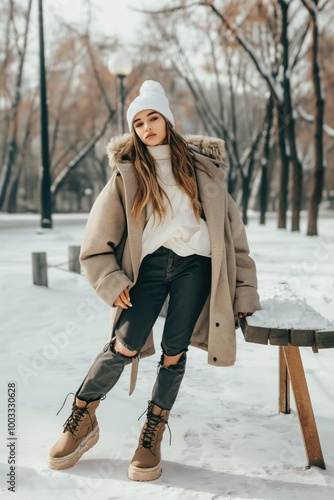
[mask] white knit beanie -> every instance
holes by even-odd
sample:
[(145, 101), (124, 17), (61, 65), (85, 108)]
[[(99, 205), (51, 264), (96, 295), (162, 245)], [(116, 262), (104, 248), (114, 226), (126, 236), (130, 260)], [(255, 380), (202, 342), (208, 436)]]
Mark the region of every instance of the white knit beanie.
[(147, 109), (151, 109), (156, 111), (163, 115), (172, 125), (174, 127), (175, 124), (173, 115), (169, 107), (169, 102), (166, 96), (163, 88), (159, 82), (148, 80), (141, 85), (139, 96), (133, 100), (128, 109), (127, 114), (127, 119), (130, 132), (132, 131), (133, 120), (137, 113)]

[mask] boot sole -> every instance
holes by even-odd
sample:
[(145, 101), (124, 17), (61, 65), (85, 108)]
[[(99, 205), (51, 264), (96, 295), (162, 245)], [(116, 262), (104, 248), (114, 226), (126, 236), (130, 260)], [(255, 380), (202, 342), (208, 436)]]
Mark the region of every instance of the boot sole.
[(158, 479), (161, 475), (162, 471), (161, 462), (159, 464), (153, 467), (149, 468), (141, 468), (131, 465), (129, 466), (128, 471), (128, 475), (129, 479), (136, 481), (150, 481)]
[(98, 426), (89, 433), (81, 443), (76, 450), (75, 450), (70, 454), (63, 457), (57, 458), (48, 456), (48, 464), (51, 469), (57, 470), (61, 470), (69, 468), (76, 464), (85, 452), (92, 448), (99, 440), (99, 428)]

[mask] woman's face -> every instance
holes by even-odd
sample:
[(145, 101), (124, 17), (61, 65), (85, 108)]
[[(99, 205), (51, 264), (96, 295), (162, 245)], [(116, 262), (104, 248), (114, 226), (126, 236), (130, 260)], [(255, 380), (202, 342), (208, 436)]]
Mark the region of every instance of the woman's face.
[(133, 122), (133, 127), (137, 135), (144, 144), (148, 146), (155, 146), (160, 145), (165, 143), (166, 135), (166, 124), (165, 120), (160, 113), (149, 109), (140, 112), (135, 115)]

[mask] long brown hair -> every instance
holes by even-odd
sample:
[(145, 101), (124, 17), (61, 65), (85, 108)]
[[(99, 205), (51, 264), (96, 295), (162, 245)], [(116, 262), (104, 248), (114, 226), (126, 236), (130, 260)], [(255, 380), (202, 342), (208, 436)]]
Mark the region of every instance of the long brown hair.
[[(159, 183), (157, 178), (156, 163), (146, 147), (133, 130), (130, 142), (126, 152), (134, 167), (138, 183), (138, 186), (132, 210), (136, 220), (138, 222), (143, 209), (148, 203), (152, 203), (153, 214), (159, 217), (160, 222), (163, 222), (166, 212), (166, 202), (170, 204), (169, 198)], [(166, 122), (166, 143), (170, 145), (172, 170), (176, 183), (182, 191), (190, 197), (195, 216), (199, 221), (201, 212), (201, 205), (197, 196), (197, 185), (192, 153), (183, 137), (175, 131), (169, 121), (164, 118)]]

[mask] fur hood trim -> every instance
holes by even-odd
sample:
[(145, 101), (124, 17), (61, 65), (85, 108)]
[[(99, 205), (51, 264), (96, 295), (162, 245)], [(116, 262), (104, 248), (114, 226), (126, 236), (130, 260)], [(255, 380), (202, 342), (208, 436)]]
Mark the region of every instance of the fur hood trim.
[[(198, 135), (186, 135), (184, 138), (193, 152), (203, 155), (212, 159), (217, 166), (227, 167), (227, 158), (225, 146), (225, 142), (223, 139)], [(128, 160), (124, 156), (125, 148), (132, 134), (125, 134), (121, 136), (112, 137), (110, 141), (107, 145), (106, 150), (109, 160), (109, 165), (112, 170), (117, 170), (117, 164)]]

